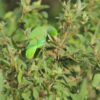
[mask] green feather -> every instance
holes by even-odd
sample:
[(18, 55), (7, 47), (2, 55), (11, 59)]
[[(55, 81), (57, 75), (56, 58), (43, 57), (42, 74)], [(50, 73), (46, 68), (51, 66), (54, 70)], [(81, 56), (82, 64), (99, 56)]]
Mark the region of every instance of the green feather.
[(50, 25), (49, 25), (47, 29), (47, 31), (50, 36), (54, 37), (58, 35), (58, 33), (55, 27), (54, 27)]

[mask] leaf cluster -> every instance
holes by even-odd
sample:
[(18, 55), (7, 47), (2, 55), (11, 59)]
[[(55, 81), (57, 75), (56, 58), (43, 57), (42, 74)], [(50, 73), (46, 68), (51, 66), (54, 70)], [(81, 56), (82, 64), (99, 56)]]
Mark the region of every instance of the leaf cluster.
[(12, 11), (6, 12), (4, 8), (5, 3), (0, 1), (0, 5), (2, 5), (0, 11), (0, 18), (1, 16), (0, 25), (0, 100), (99, 100), (100, 98), (100, 27), (100, 0), (74, 0), (77, 2), (70, 1), (72, 0), (67, 1), (67, 0), (61, 2), (62, 7), (61, 11), (57, 17), (53, 19), (52, 25), (48, 17), (48, 13), (44, 9), (49, 7), (46, 5), (42, 5), (40, 0), (31, 3), (31, 0), (21, 0), (20, 5)]

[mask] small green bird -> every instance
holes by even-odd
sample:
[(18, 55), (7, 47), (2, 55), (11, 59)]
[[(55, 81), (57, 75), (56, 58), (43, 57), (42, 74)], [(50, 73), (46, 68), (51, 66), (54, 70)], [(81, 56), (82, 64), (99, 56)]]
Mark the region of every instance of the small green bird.
[(33, 57), (37, 49), (41, 47), (45, 44), (47, 35), (50, 35), (52, 37), (56, 37), (58, 33), (55, 27), (54, 27), (50, 25), (47, 26), (47, 25), (43, 26), (38, 26), (34, 29), (33, 30), (31, 33), (30, 32), (28, 36), (29, 42), (29, 43), (26, 49), (26, 57), (30, 59)]

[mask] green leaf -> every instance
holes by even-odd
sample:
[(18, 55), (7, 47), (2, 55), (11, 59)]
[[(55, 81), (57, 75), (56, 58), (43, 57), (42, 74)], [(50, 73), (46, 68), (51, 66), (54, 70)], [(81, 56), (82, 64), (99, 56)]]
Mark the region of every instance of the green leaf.
[(93, 77), (93, 81), (92, 84), (94, 88), (95, 86), (95, 88), (100, 90), (100, 74), (95, 74), (94, 79)]
[(80, 88), (80, 92), (79, 96), (80, 100), (87, 100), (87, 96), (88, 92), (87, 87), (87, 80), (86, 79), (84, 80), (83, 81)]
[(4, 82), (3, 74), (1, 70), (0, 71), (0, 92), (3, 90)]
[(37, 88), (34, 87), (33, 90), (33, 96), (36, 100), (39, 96), (39, 93)]
[(23, 82), (22, 81), (23, 73), (21, 69), (20, 68), (18, 75), (17, 79), (18, 77), (18, 82), (19, 84)]
[(31, 92), (29, 90), (24, 92), (23, 91), (22, 96), (23, 100), (30, 100), (30, 98)]
[(11, 18), (13, 14), (13, 12), (9, 12), (5, 14), (4, 18), (6, 19), (7, 18)]
[(22, 30), (20, 29), (18, 30), (16, 30), (16, 34), (13, 35), (13, 40), (17, 42), (20, 42), (25, 41), (26, 37)]
[(0, 0), (0, 18), (4, 16), (6, 8), (5, 10), (5, 4), (4, 0)]
[(88, 94), (87, 87), (87, 80), (86, 79), (84, 80), (83, 81), (80, 87), (80, 91), (79, 94), (71, 94), (72, 100), (87, 100), (87, 92)]

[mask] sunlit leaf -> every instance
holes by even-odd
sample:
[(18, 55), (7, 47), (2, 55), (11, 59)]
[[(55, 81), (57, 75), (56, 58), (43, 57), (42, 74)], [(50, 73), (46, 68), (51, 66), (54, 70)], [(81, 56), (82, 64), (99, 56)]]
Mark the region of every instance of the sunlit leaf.
[(33, 96), (36, 100), (39, 96), (39, 93), (37, 88), (34, 87), (33, 90)]
[(94, 88), (95, 86), (95, 88), (100, 90), (100, 74), (95, 74), (94, 79), (93, 77), (93, 81), (92, 84)]
[(21, 69), (18, 74), (18, 82), (19, 84), (23, 82), (22, 81), (23, 73)]

